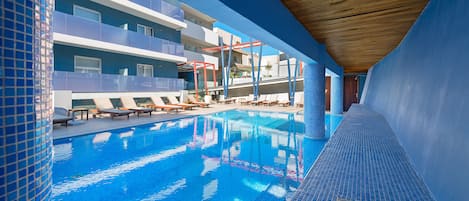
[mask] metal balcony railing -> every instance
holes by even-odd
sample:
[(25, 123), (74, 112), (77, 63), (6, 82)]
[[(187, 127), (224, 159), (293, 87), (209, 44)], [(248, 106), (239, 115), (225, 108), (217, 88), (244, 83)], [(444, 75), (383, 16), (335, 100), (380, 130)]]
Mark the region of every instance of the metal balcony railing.
[(184, 48), (182, 44), (158, 38), (147, 36), (143, 34), (131, 31), (105, 24), (85, 19), (71, 15), (56, 11), (54, 13), (53, 28), (54, 32), (64, 34), (90, 39), (137, 48), (154, 51), (179, 56), (184, 56)]
[(167, 2), (163, 0), (128, 0), (158, 12), (170, 17), (174, 18), (180, 21), (184, 21), (184, 12), (181, 8)]

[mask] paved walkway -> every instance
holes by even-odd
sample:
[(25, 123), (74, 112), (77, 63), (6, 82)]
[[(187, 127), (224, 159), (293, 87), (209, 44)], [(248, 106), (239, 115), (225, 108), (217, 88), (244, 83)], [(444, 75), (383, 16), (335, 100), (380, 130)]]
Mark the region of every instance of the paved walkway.
[(132, 115), (129, 120), (125, 117), (117, 117), (113, 119), (107, 117), (81, 121), (84, 123), (77, 125), (71, 125), (67, 127), (56, 125), (54, 126), (53, 135), (53, 139), (59, 139), (82, 135), (110, 130), (145, 124), (171, 120), (198, 115), (202, 115), (235, 109), (258, 110), (280, 112), (297, 112), (302, 110), (302, 108), (290, 107), (266, 106), (248, 106), (236, 104), (214, 104), (207, 108), (196, 108), (193, 110), (182, 111), (178, 113), (153, 112), (152, 117), (146, 114), (143, 114), (138, 118)]
[(344, 117), (341, 124), (320, 155), (302, 184), (294, 195), (293, 200), (364, 200), (433, 200), (429, 191), (421, 178), (415, 172), (405, 152), (385, 119), (379, 114), (362, 105), (354, 105)]

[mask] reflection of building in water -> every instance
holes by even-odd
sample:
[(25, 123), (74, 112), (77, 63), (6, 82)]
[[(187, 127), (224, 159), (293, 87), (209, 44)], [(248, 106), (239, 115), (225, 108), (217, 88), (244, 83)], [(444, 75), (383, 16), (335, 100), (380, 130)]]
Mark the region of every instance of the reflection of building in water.
[(134, 132), (134, 130), (130, 130), (132, 131), (123, 132), (119, 134), (119, 136), (122, 140), (123, 144), (123, 148), (126, 149), (128, 148), (128, 138), (132, 137)]
[(193, 118), (183, 118), (185, 119), (180, 119), (179, 122), (179, 128), (185, 128), (192, 124), (193, 122)]
[(55, 144), (53, 147), (53, 158), (54, 162), (57, 161), (67, 160), (71, 158), (72, 158), (73, 149), (72, 148), (72, 143), (70, 142), (66, 143), (60, 144)]
[(191, 147), (198, 147), (204, 149), (211, 147), (218, 144), (218, 130), (216, 127), (216, 122), (210, 119), (206, 118), (202, 118), (203, 122), (203, 127), (199, 127), (198, 124), (199, 117), (195, 117), (192, 119), (194, 125), (192, 141), (190, 142), (188, 146)]
[(111, 135), (111, 133), (109, 132), (102, 132), (104, 133), (99, 133), (94, 136), (92, 142), (94, 143), (92, 144), (97, 144), (104, 143), (108, 141)]
[[(296, 130), (297, 126), (295, 122), (296, 117), (292, 114), (284, 113), (276, 113), (248, 112), (247, 115), (232, 113), (229, 120), (220, 116), (210, 116), (209, 118), (228, 127), (222, 135), (221, 147), (222, 151), (220, 160), (223, 164), (253, 172), (281, 177), (295, 181), (301, 181), (304, 171), (301, 144), (303, 139), (303, 135), (297, 135)], [(281, 130), (269, 126), (275, 125), (287, 127)], [(284, 123), (286, 118), (289, 123)]]

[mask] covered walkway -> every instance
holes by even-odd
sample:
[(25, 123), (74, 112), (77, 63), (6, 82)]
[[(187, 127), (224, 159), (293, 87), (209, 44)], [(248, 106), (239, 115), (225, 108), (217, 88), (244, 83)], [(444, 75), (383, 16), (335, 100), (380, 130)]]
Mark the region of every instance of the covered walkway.
[(389, 125), (383, 116), (373, 111), (364, 105), (353, 105), (346, 114), (341, 124), (334, 134), (313, 166), (304, 181), (295, 194), (293, 200), (409, 200), (434, 200), (421, 177), (415, 171), (406, 154)]

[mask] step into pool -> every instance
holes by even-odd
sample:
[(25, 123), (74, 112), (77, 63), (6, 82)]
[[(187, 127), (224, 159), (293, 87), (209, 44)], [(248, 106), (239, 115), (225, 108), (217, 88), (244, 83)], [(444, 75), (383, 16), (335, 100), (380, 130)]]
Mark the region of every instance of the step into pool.
[[(304, 137), (304, 128), (301, 115), (290, 113), (280, 113), (238, 110), (233, 110), (218, 113), (113, 130), (54, 141), (52, 200), (116, 200), (284, 200), (292, 195), (328, 139), (314, 140)], [(326, 133), (332, 133), (341, 120), (340, 116), (326, 115)]]

